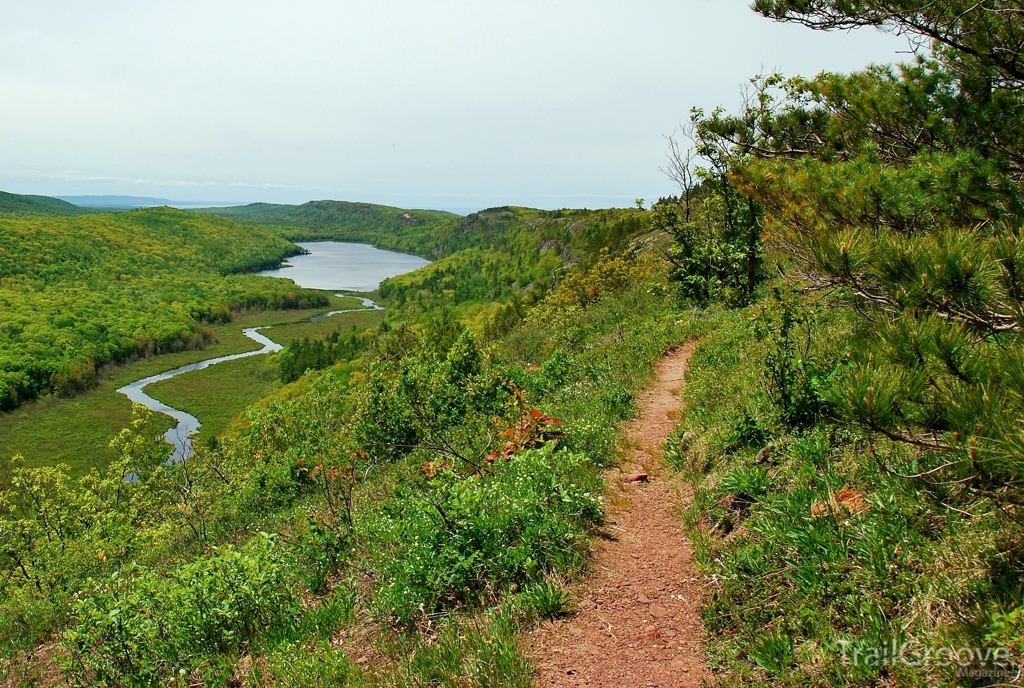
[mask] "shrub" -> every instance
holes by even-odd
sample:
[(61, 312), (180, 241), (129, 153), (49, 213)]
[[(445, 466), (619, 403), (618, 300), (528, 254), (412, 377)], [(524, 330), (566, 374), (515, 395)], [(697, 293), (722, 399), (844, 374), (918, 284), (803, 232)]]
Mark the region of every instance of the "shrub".
[(828, 405), (823, 398), (822, 390), (829, 385), (837, 366), (824, 364), (812, 350), (812, 336), (816, 315), (813, 307), (775, 288), (771, 290), (772, 299), (762, 307), (753, 325), (756, 337), (767, 344), (764, 356), (766, 389), (783, 422), (794, 428), (808, 428), (828, 412)]
[(206, 682), (221, 683), (232, 674), (229, 656), (260, 633), (293, 624), (298, 607), (295, 588), (288, 574), (286, 551), (270, 535), (260, 534), (244, 547), (222, 546), (211, 555), (181, 566), (164, 575), (130, 564), (112, 576), (95, 582), (79, 594), (72, 621), (62, 641), (69, 654), (68, 668), (79, 680), (93, 685), (114, 686), (119, 685), (144, 686), (184, 679), (198, 673)]
[(377, 617), (411, 627), (431, 613), (478, 601), (482, 596), (495, 595), (513, 584), (521, 587), (543, 580), (546, 573), (577, 567), (586, 548), (588, 532), (601, 517), (600, 480), (585, 457), (549, 446), (527, 451), (495, 464), (494, 474), (464, 478), (447, 471), (435, 477), (428, 490), (399, 489), (392, 499), (378, 507), (362, 524), (363, 535), (373, 555), (377, 584), (371, 606)]
[(649, 258), (633, 259), (628, 256), (613, 256), (605, 248), (596, 264), (587, 271), (573, 272), (563, 279), (556, 289), (552, 292), (527, 315), (527, 322), (540, 322), (553, 317), (565, 320), (577, 311), (607, 296), (622, 292), (646, 281), (657, 269), (657, 263)]

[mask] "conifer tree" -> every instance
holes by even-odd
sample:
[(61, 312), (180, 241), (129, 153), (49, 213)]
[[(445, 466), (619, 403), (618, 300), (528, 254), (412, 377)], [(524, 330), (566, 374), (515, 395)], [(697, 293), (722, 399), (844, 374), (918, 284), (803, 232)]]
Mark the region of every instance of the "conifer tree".
[(1005, 503), (1024, 503), (1017, 484), (1024, 473), (1024, 359), (1024, 251), (1022, 189), (1024, 177), (1024, 10), (1018, 2), (951, 2), (848, 0), (758, 0), (754, 8), (769, 16), (825, 29), (873, 25), (909, 35), (931, 49), (909, 65), (870, 68), (850, 75), (822, 74), (813, 79), (759, 78), (740, 115), (730, 116), (719, 110), (697, 122), (697, 137), (728, 155), (729, 179), (764, 211), (763, 228), (775, 246), (789, 254), (806, 289), (830, 291), (862, 312), (871, 334), (851, 352), (854, 364), (831, 399), (849, 418), (874, 432), (921, 449), (913, 475)]

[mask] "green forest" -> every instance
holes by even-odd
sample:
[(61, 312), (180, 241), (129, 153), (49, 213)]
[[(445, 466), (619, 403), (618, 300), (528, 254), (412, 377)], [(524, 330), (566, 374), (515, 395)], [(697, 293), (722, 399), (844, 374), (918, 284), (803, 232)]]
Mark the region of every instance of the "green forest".
[(323, 200), (296, 206), (259, 203), (239, 207), (215, 208), (198, 211), (217, 215), (240, 222), (265, 227), (292, 241), (336, 240), (372, 243), (377, 247), (417, 254), (430, 259), (453, 252), (464, 246), (447, 241), (460, 217), (449, 213), (425, 210), (409, 210), (364, 203)]
[[(664, 352), (694, 341), (681, 418), (664, 449), (668, 463), (689, 488), (678, 518), (694, 548), (709, 675), (721, 686), (896, 686), (1019, 685), (1024, 658), (1024, 341), (1024, 205), (1024, 8), (1013, 2), (758, 0), (754, 8), (768, 19), (825, 31), (870, 26), (911, 36), (917, 49), (905, 64), (876, 66), (851, 74), (753, 75), (740, 106), (696, 111), (667, 151), (679, 194), (631, 209), (546, 211), (507, 206), (459, 216), (334, 201), (224, 209), (0, 218), (0, 368), (8, 407), (36, 395), (73, 393), (104, 362), (202, 344), (205, 326), (257, 308), (318, 306), (315, 294), (246, 274), (295, 252), (290, 240), (357, 240), (428, 257), (434, 263), (381, 284), (384, 320), (356, 329), (304, 334), (277, 356), (281, 385), (181, 463), (170, 463), (156, 420), (141, 408), (113, 442), (117, 460), (74, 477), (64, 464), (28, 467), (21, 458), (0, 456), (0, 676), (11, 685), (190, 686), (532, 686), (537, 673), (520, 640), (541, 622), (573, 614), (572, 584), (589, 575), (594, 542), (607, 520), (605, 473), (626, 450), (620, 432)], [(938, 662), (934, 650), (970, 649), (966, 658)], [(909, 662), (879, 656), (878, 648), (909, 648)]]
[[(644, 213), (634, 210), (565, 210), (547, 211), (516, 207), (491, 208), (463, 218), (448, 214), (338, 202), (315, 202), (300, 206), (274, 206), (263, 204), (209, 211), (262, 227), (297, 241), (313, 238), (371, 242), (380, 247), (412, 253), (435, 261), (422, 269), (383, 281), (378, 294), (389, 303), (389, 320), (419, 322), (440, 310), (451, 309), (476, 331), (502, 326), (500, 320), (515, 311), (521, 318), (525, 308), (541, 299), (565, 271), (590, 267), (604, 250), (617, 253), (641, 248), (641, 242), (658, 242)], [(288, 229), (279, 224), (288, 221), (302, 224)], [(375, 224), (379, 228), (374, 235), (369, 228)]]
[(82, 215), (95, 211), (80, 207), (59, 199), (41, 196), (14, 194), (0, 191), (0, 217), (30, 217), (71, 216)]
[(94, 386), (98, 367), (142, 356), (205, 346), (213, 336), (207, 324), (230, 320), (232, 314), (251, 309), (312, 307), (327, 304), (325, 295), (303, 291), (283, 281), (241, 274), (276, 265), (299, 249), (275, 235), (216, 218), (165, 208), (114, 214), (87, 214), (71, 217), (0, 218), (0, 410), (9, 410), (45, 394), (72, 395)]

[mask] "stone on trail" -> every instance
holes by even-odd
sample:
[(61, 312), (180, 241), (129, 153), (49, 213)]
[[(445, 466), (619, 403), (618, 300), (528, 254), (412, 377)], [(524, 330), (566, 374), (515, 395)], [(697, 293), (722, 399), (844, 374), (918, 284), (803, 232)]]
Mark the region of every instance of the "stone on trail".
[(651, 615), (656, 618), (660, 618), (668, 615), (669, 611), (665, 606), (657, 604), (651, 604), (649, 611)]

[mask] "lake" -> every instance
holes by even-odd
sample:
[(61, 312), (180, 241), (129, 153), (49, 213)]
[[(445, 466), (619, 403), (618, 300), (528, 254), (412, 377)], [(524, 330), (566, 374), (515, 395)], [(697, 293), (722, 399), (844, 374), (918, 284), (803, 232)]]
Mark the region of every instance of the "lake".
[[(427, 260), (408, 254), (383, 250), (364, 244), (341, 242), (308, 242), (297, 244), (310, 253), (289, 258), (285, 268), (263, 271), (263, 275), (292, 279), (300, 287), (320, 290), (370, 292), (376, 290), (382, 280), (412, 271), (428, 264)], [(191, 456), (194, 450), (191, 437), (202, 427), (198, 418), (161, 402), (145, 393), (144, 388), (153, 383), (224, 362), (282, 350), (282, 346), (259, 332), (262, 327), (243, 329), (245, 336), (263, 345), (262, 349), (209, 359), (170, 370), (121, 387), (117, 391), (129, 398), (132, 402), (141, 404), (156, 412), (166, 414), (179, 422), (176, 426), (168, 430), (163, 438), (174, 447), (174, 453), (170, 460), (176, 462)], [(333, 310), (315, 316), (310, 320), (317, 320), (352, 310)], [(379, 305), (363, 297), (363, 310), (381, 309)]]
[(296, 244), (310, 253), (289, 258), (282, 268), (260, 272), (262, 275), (292, 279), (299, 286), (310, 289), (369, 292), (376, 290), (382, 280), (421, 268), (431, 262), (414, 255), (379, 249), (367, 244), (328, 241), (320, 242), (303, 242)]

